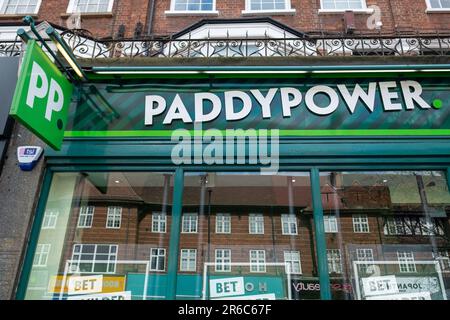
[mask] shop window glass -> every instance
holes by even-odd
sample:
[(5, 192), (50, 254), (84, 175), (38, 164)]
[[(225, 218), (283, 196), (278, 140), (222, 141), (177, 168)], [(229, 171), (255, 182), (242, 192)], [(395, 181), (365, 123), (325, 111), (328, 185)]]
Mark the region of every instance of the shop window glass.
[[(449, 228), (450, 197), (445, 173), (440, 171), (388, 171), (384, 172), (321, 172), (321, 192), (324, 215), (334, 215), (341, 230), (336, 234), (326, 234), (327, 253), (333, 299), (360, 300), (427, 299), (438, 300), (448, 299), (450, 280), (448, 273), (448, 261), (445, 257), (450, 247)], [(393, 289), (388, 293), (373, 289), (382, 281), (389, 282)], [(339, 291), (335, 288), (346, 288)]]
[[(164, 299), (166, 294), (168, 253), (172, 208), (173, 174), (152, 172), (84, 172), (80, 173), (54, 173), (52, 180), (42, 221), (46, 223), (41, 228), (33, 254), (33, 263), (26, 288), (25, 299), (42, 300), (64, 300), (79, 299), (91, 295), (101, 297), (110, 293), (128, 293), (132, 300), (155, 299)], [(102, 282), (101, 291), (87, 294), (75, 290), (71, 283), (84, 278)], [(53, 223), (53, 215), (51, 211), (58, 212), (57, 223)], [(43, 227), (55, 224), (54, 228)]]
[[(296, 299), (300, 300), (320, 299), (320, 290), (309, 290), (312, 284), (316, 289), (319, 283), (319, 278), (314, 237), (314, 225), (309, 174), (301, 172), (280, 173), (271, 175), (262, 175), (258, 173), (234, 172), (212, 172), (204, 173), (186, 172), (184, 179), (183, 202), (182, 212), (194, 212), (198, 214), (198, 234), (180, 234), (181, 249), (196, 249), (196, 272), (179, 271), (179, 278), (183, 278), (183, 283), (178, 282), (177, 298), (194, 299), (220, 299), (224, 297), (214, 289), (217, 283), (222, 283), (230, 278), (237, 278), (245, 284), (243, 291), (232, 292), (230, 298), (281, 299)], [(180, 259), (187, 258), (187, 253), (180, 253)]]

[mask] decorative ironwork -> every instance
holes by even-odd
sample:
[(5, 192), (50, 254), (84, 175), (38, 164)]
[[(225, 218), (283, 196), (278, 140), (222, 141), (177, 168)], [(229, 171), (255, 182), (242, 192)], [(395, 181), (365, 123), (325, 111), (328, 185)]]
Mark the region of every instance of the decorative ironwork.
[[(166, 38), (119, 39), (99, 40), (94, 38), (89, 31), (77, 29), (62, 32), (62, 36), (73, 50), (76, 57), (88, 59), (115, 58), (162, 57), (173, 58), (246, 57), (343, 56), (421, 56), (425, 55), (450, 56), (450, 31), (444, 32), (422, 33), (401, 33), (390, 35), (377, 34), (343, 35), (313, 35), (302, 38), (293, 38), (285, 35), (281, 38), (270, 38), (266, 36), (261, 38), (244, 37), (239, 39), (230, 37), (197, 39), (191, 38), (190, 34), (176, 39)], [(19, 41), (4, 42), (0, 41), (0, 56), (11, 56), (20, 54), (22, 47)]]

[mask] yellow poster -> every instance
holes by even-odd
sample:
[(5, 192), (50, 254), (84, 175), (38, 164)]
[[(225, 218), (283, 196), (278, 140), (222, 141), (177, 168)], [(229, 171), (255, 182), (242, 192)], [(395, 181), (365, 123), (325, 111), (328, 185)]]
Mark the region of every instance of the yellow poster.
[[(103, 276), (103, 286), (102, 293), (109, 293), (120, 292), (125, 291), (125, 276)], [(48, 292), (53, 294), (57, 294), (61, 292), (61, 287), (63, 279), (63, 275), (57, 275), (59, 276), (54, 276), (50, 278), (48, 288)], [(67, 276), (66, 279), (63, 293), (68, 293), (68, 287), (70, 276)]]

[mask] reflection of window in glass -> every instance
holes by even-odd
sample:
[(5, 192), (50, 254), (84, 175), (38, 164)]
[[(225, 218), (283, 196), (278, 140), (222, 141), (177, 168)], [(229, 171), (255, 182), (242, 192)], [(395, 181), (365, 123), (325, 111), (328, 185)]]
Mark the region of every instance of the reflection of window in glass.
[(121, 228), (122, 211), (122, 207), (116, 207), (110, 206), (109, 208), (108, 206), (107, 219), (106, 228), (117, 229)]
[(300, 255), (299, 251), (284, 251), (284, 259), (285, 263), (288, 263), (290, 267), (290, 272), (293, 274), (302, 274), (301, 265)]
[(449, 273), (450, 271), (450, 255), (449, 250), (440, 250), (438, 254), (435, 257), (436, 260), (439, 261), (440, 266), (443, 273), (444, 272)]
[(193, 272), (197, 271), (196, 270), (196, 266), (197, 250), (195, 249), (182, 249), (181, 252), (181, 256), (180, 271)]
[(338, 227), (337, 220), (336, 216), (332, 215), (324, 215), (324, 225), (325, 233), (337, 233), (338, 231)]
[(385, 220), (384, 235), (417, 235), (421, 236), (440, 235), (444, 235), (444, 228), (442, 222), (432, 217), (429, 222), (425, 217), (387, 217)]
[(155, 233), (165, 233), (166, 231), (167, 217), (165, 213), (164, 213), (158, 212), (160, 213), (153, 213), (152, 216), (152, 232)]
[(355, 233), (369, 233), (369, 225), (368, 216), (363, 214), (352, 215), (353, 225), (353, 229)]
[(413, 252), (408, 252), (404, 251), (402, 252), (397, 252), (397, 255), (399, 264), (400, 272), (403, 273), (411, 273), (416, 272), (416, 266)]
[(231, 250), (229, 249), (219, 249), (215, 250), (215, 271), (218, 272), (230, 272), (231, 270)]
[(173, 2), (173, 10), (176, 11), (212, 11), (214, 8), (214, 0), (172, 0)]
[(216, 233), (224, 233), (228, 234), (231, 233), (231, 218), (230, 214), (217, 214), (216, 217)]
[(57, 210), (47, 210), (45, 213), (43, 220), (42, 227), (42, 229), (54, 229), (56, 226), (59, 213), (59, 211)]
[(338, 273), (338, 274), (342, 273), (341, 254), (340, 250), (338, 249), (327, 249), (327, 256), (329, 273)]
[[(374, 260), (373, 250), (369, 248), (360, 248), (356, 249), (356, 260), (360, 262), (373, 262)], [(364, 264), (363, 265), (367, 266), (370, 264)]]
[(184, 214), (182, 218), (182, 232), (185, 233), (197, 233), (198, 231), (198, 215), (195, 213), (186, 213), (188, 214)]
[(285, 235), (296, 235), (298, 234), (297, 227), (297, 219), (295, 215), (284, 214), (281, 216), (282, 228), (282, 234)]
[(264, 216), (261, 214), (250, 214), (249, 217), (249, 233), (252, 234), (264, 234)]
[(150, 253), (150, 271), (154, 271), (161, 272), (165, 271), (165, 262), (166, 250), (163, 248), (151, 248)]
[(80, 210), (78, 222), (78, 228), (90, 228), (92, 227), (93, 219), (95, 208), (94, 206), (83, 206), (79, 208), (81, 209)]
[(35, 258), (34, 256), (33, 266), (38, 267), (46, 267), (47, 265), (48, 257), (50, 252), (51, 246), (51, 244), (38, 244), (36, 249)]
[(77, 270), (78, 272), (85, 273), (114, 273), (116, 268), (118, 245), (92, 244), (75, 244), (73, 249), (71, 269), (73, 271)]
[(250, 250), (250, 271), (253, 272), (259, 272), (261, 273), (266, 272), (266, 265), (265, 250)]

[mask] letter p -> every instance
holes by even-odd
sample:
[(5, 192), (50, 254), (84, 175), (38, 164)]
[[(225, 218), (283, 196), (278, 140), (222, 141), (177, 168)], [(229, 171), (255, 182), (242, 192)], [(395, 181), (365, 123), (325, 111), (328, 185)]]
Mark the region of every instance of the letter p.
[[(41, 99), (45, 97), (48, 91), (48, 80), (44, 70), (40, 66), (40, 65), (35, 62), (33, 62), (32, 72), (31, 72), (29, 88), (26, 102), (29, 107), (32, 108), (34, 107), (34, 101), (36, 97)], [(38, 87), (39, 79), (41, 84)]]
[(57, 82), (53, 79), (52, 78), (50, 82), (49, 97), (46, 109), (45, 118), (50, 121), (51, 121), (53, 111), (54, 112), (58, 112), (62, 110), (64, 103), (64, 96), (61, 88)]

